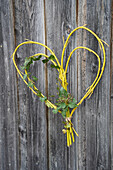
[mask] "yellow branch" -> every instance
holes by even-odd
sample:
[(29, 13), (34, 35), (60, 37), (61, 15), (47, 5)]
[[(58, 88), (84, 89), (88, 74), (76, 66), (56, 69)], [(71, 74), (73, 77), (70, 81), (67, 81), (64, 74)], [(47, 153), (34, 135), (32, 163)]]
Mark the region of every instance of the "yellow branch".
[(33, 41), (28, 41), (24, 42), (18, 45), (15, 50), (13, 54), (15, 54), (19, 47), (25, 44), (31, 44), (40, 45), (48, 49), (53, 56), (54, 56), (56, 61), (57, 61), (58, 66), (60, 67), (60, 63), (59, 63), (58, 59), (52, 50), (47, 46), (41, 43)]
[[(67, 61), (65, 71), (65, 75), (67, 73), (67, 69), (69, 64), (70, 59), (74, 51), (76, 51), (78, 49), (85, 49), (91, 52), (95, 55), (96, 55), (96, 56), (98, 59), (98, 70), (97, 75), (91, 86), (90, 86), (88, 91), (83, 97), (77, 105), (80, 105), (84, 99), (88, 97), (88, 95), (92, 94), (93, 87), (99, 76), (101, 63), (100, 60), (100, 58), (98, 54), (92, 50), (86, 47), (85, 47), (79, 46), (81, 47), (76, 47), (70, 54)], [(74, 108), (71, 113), (71, 117), (73, 113), (73, 110), (77, 110)]]
[[(99, 42), (100, 50), (102, 46), (103, 54), (103, 59), (104, 57), (102, 68), (99, 76), (99, 70), (96, 77), (94, 81), (91, 86), (90, 86), (88, 91), (80, 101), (77, 105), (80, 105), (83, 101), (85, 98), (89, 96), (90, 97), (93, 92), (95, 87), (96, 87), (100, 80), (104, 71), (106, 58), (104, 45), (103, 45), (102, 41), (103, 42), (107, 45), (108, 45), (105, 41), (101, 40), (94, 32), (84, 26), (79, 26), (81, 27), (78, 27), (71, 32), (68, 37), (64, 45), (64, 47), (62, 51), (61, 62), (61, 67), (63, 70), (63, 63), (64, 53), (66, 48), (68, 44), (69, 39), (73, 33), (79, 29), (84, 29), (88, 31), (93, 35), (94, 35), (98, 42)], [(81, 48), (79, 47), (78, 47), (74, 49), (71, 53), (68, 59), (66, 66), (65, 72), (67, 72), (67, 70), (68, 64), (72, 54), (75, 50)], [(88, 50), (95, 54), (98, 58), (99, 60), (99, 58), (98, 54), (93, 51), (94, 50), (88, 49), (87, 50)], [(76, 109), (77, 108), (74, 108), (71, 113), (71, 117), (72, 115)], [(86, 47), (84, 48), (86, 49)]]
[(61, 63), (61, 68), (63, 68), (63, 62), (64, 52), (69, 40), (69, 39), (74, 32), (79, 29), (84, 29), (88, 31), (95, 36), (98, 41), (102, 47), (103, 51), (103, 55), (104, 59), (102, 69), (98, 79), (94, 86), (93, 86), (92, 90), (94, 90), (94, 89), (100, 80), (102, 76), (105, 66), (105, 62), (106, 58), (105, 51), (102, 41), (105, 43), (105, 42), (98, 37), (94, 32), (87, 28), (83, 26), (79, 26), (81, 27), (78, 27), (71, 32), (68, 37), (66, 41), (62, 52)]
[[(84, 29), (88, 31), (96, 37), (96, 38), (100, 43), (103, 49), (105, 48), (104, 47), (102, 41), (104, 41), (100, 39), (93, 31), (88, 28), (84, 26), (80, 26), (80, 27), (75, 28), (69, 35), (65, 43), (62, 51), (61, 62), (61, 68), (63, 68), (63, 61), (65, 49), (67, 46), (69, 39), (74, 32), (80, 29)], [(107, 44), (107, 43), (106, 42), (106, 44)], [(104, 51), (105, 51), (106, 50), (104, 50)]]
[[(47, 58), (49, 58), (49, 56), (43, 53), (39, 53), (35, 54), (29, 57), (35, 57), (41, 55)], [(56, 66), (57, 66), (56, 62), (51, 59), (51, 62)]]
[(67, 69), (69, 64), (70, 59), (74, 51), (76, 51), (78, 49), (85, 49), (91, 52), (96, 55), (96, 56), (98, 59), (98, 70), (97, 75), (94, 81), (90, 87), (93, 86), (97, 79), (99, 75), (100, 71), (100, 66), (101, 62), (100, 64), (100, 58), (97, 53), (90, 49), (89, 48), (80, 46), (81, 47), (76, 47), (70, 54), (67, 61), (65, 71), (65, 75), (67, 73)]
[[(12, 56), (13, 58), (13, 62), (16, 69), (18, 73), (23, 80), (26, 85), (28, 85), (27, 81), (23, 79), (23, 75), (21, 74), (23, 74), (19, 69), (15, 61), (15, 56), (16, 52), (20, 46), (25, 45), (23, 44), (28, 44), (28, 42), (23, 42), (25, 43), (22, 43), (16, 47), (15, 51), (14, 51)], [(48, 102), (51, 106), (52, 107), (55, 109), (58, 108), (48, 100), (46, 100), (45, 103)], [(33, 88), (29, 87), (34, 94), (37, 95), (37, 92), (36, 91), (35, 92)], [(44, 54), (40, 53), (36, 55), (41, 55), (41, 54), (48, 58), (48, 56)], [(29, 82), (30, 81), (32, 80), (28, 77), (27, 76)], [(41, 92), (41, 96), (44, 97), (44, 96)], [(36, 88), (36, 86), (34, 86), (35, 88), (35, 89), (39, 90)], [(24, 72), (27, 74), (27, 71)], [(55, 65), (54, 61), (53, 62)], [(39, 44), (40, 44), (40, 43), (39, 42)], [(52, 54), (53, 56), (53, 53)], [(52, 61), (52, 60), (51, 59), (51, 61)]]

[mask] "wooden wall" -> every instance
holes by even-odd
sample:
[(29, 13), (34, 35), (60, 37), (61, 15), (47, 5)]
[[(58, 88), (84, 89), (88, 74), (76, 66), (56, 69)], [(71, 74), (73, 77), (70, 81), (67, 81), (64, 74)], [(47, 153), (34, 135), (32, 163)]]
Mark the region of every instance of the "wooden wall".
[[(113, 2), (110, 0), (0, 0), (0, 170), (113, 170), (113, 68), (113, 52), (112, 48), (113, 36)], [(12, 61), (11, 56), (16, 46), (27, 38), (28, 39), (44, 43), (50, 47), (60, 59), (63, 46), (63, 42), (62, 37), (67, 38), (71, 30), (87, 23), (87, 27), (94, 31), (100, 38), (107, 42), (110, 46), (109, 49), (106, 45), (106, 65), (104, 74), (98, 86), (89, 100), (85, 100), (79, 107), (74, 114), (72, 121), (80, 137), (76, 137), (76, 142), (68, 149), (66, 145), (66, 138), (62, 131), (63, 126), (62, 122), (63, 118), (59, 115), (54, 115), (51, 110), (46, 108), (44, 104), (28, 89), (22, 80), (17, 74)], [(92, 82), (96, 75), (98, 65), (96, 57), (84, 51), (80, 50), (73, 54), (68, 72), (68, 89), (75, 97), (79, 101), (85, 92), (85, 90)], [(46, 95), (56, 94), (56, 71), (51, 69), (49, 66), (45, 66), (39, 62), (32, 67), (31, 70), (35, 76), (37, 74), (39, 79), (38, 84), (39, 89)], [(74, 35), (72, 37), (66, 53), (64, 65), (69, 54), (76, 46), (83, 45), (89, 47), (98, 52), (101, 56), (101, 61), (104, 61), (100, 51), (97, 42), (92, 35), (82, 30), (80, 30)], [(17, 53), (16, 60), (18, 65), (22, 65), (26, 57), (39, 52), (47, 53), (49, 56), (49, 52), (42, 47), (34, 45), (23, 46)], [(55, 102), (55, 99), (51, 101)]]

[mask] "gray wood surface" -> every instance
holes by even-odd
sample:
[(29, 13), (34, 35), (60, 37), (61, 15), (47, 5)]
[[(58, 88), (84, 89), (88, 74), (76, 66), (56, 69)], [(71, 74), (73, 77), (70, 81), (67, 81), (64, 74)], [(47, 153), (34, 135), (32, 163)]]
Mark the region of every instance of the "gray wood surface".
[[(47, 40), (47, 44), (51, 49), (55, 51), (55, 53), (59, 60), (60, 62), (63, 46), (63, 35), (65, 40), (66, 40), (70, 32), (74, 27), (75, 29), (75, 11), (76, 3), (74, 0), (73, 2), (69, 0), (65, 1), (47, 0), (46, 3), (46, 9), (45, 7), (46, 13), (46, 18)], [(53, 115), (52, 111), (49, 110), (49, 120), (48, 118), (49, 124), (49, 128), (48, 126), (49, 134), (49, 165), (50, 169), (60, 169), (58, 170), (67, 169), (75, 169), (76, 165), (76, 151), (75, 149), (76, 145), (74, 145), (70, 148), (66, 148), (66, 137), (67, 136), (62, 133), (63, 125), (62, 123), (63, 119), (61, 115)], [(51, 95), (56, 95), (58, 91), (57, 92), (56, 85), (57, 81), (55, 80), (56, 76), (56, 70), (50, 69), (48, 69), (48, 94)], [(70, 62), (71, 66), (68, 71), (68, 77), (73, 77), (74, 82), (72, 86), (72, 80), (68, 78), (68, 82), (70, 82), (69, 88), (68, 88), (71, 92), (71, 93), (75, 94), (76, 88), (75, 81), (76, 83), (76, 66), (77, 62), (75, 62), (75, 58)], [(65, 66), (67, 59), (68, 56), (71, 51), (75, 46), (75, 41), (73, 36), (70, 42), (70, 44), (67, 48), (64, 59), (64, 66)]]
[[(19, 161), (20, 169), (27, 169), (31, 170), (38, 169), (47, 169), (47, 145), (46, 138), (47, 140), (46, 131), (46, 124), (45, 107), (44, 103), (41, 102), (38, 97), (33, 94), (32, 93), (26, 86), (19, 77), (17, 80), (18, 84), (18, 93), (19, 111), (18, 109), (19, 117), (19, 151), (20, 159)], [(15, 14), (15, 28), (16, 44), (17, 46), (20, 42), (25, 41), (26, 38), (31, 40), (38, 41), (45, 44), (44, 25), (44, 8), (43, 1), (21, 1), (17, 0), (14, 4)], [(25, 45), (27, 46), (21, 48), (17, 54), (17, 64), (22, 65), (24, 61), (25, 57), (33, 55), (33, 54), (41, 52), (44, 53), (44, 48), (40, 46), (34, 45)], [(45, 95), (45, 71), (42, 63), (40, 62), (31, 67), (32, 76), (33, 75), (38, 77), (38, 87)]]
[(17, 169), (18, 151), (18, 142), (17, 133), (18, 121), (17, 116), (18, 118), (17, 105), (17, 98), (16, 73), (13, 64), (13, 63), (10, 57), (11, 57), (12, 49), (13, 51), (15, 46), (14, 42), (14, 38), (13, 19), (13, 9), (12, 4), (10, 1), (4, 0), (5, 1), (0, 1), (0, 48), (0, 97), (0, 168), (1, 170), (12, 169)]
[[(113, 170), (113, 68), (112, 70), (113, 62), (113, 44), (112, 46), (113, 38), (113, 17), (111, 18), (113, 7), (112, 0), (95, 1), (89, 0), (35, 0), (0, 0), (0, 74), (0, 157), (0, 170)], [(106, 65), (103, 77), (89, 100), (85, 100), (77, 109), (74, 114), (72, 120), (75, 128), (79, 135), (76, 139), (75, 143), (69, 148), (67, 148), (66, 137), (62, 132), (63, 126), (63, 119), (60, 114), (54, 115), (51, 109), (46, 108), (44, 104), (30, 91), (16, 72), (11, 58), (10, 57), (18, 44), (28, 39), (40, 42), (46, 44), (55, 52), (56, 56), (60, 59), (63, 46), (63, 41), (62, 36), (66, 40), (71, 30), (78, 26), (84, 25), (86, 23), (88, 28), (93, 30), (99, 37), (108, 43), (110, 47), (105, 46), (106, 50)], [(86, 89), (94, 79), (96, 75), (98, 64), (96, 57), (84, 50), (79, 50), (72, 55), (67, 76), (69, 85), (68, 86), (68, 91), (72, 93), (75, 98), (79, 101), (84, 94)], [(56, 70), (50, 68), (50, 64), (44, 65), (39, 61), (30, 68), (33, 75), (38, 77), (37, 87), (55, 103), (57, 98), (52, 98), (48, 95), (56, 95), (57, 92), (56, 87), (57, 79)], [(98, 43), (93, 36), (84, 30), (80, 30), (72, 36), (65, 53), (64, 66), (70, 51), (77, 46), (82, 45), (89, 47), (101, 55), (101, 61), (103, 61), (103, 57), (100, 52)], [(39, 52), (50, 54), (47, 50), (40, 46), (34, 45), (25, 45), (17, 51), (16, 59), (17, 65), (23, 65), (24, 58)]]
[[(48, 136), (49, 150), (48, 154), (49, 158), (49, 168), (52, 169), (67, 169), (67, 162), (64, 160), (67, 160), (67, 151), (66, 147), (65, 138), (63, 134), (62, 133), (62, 123), (61, 123), (63, 120), (60, 114), (54, 115), (50, 109), (48, 111)], [(62, 49), (62, 22), (63, 16), (60, 15), (64, 15), (65, 10), (63, 8), (63, 3), (65, 9), (65, 3), (64, 1), (46, 0), (48, 1), (45, 1), (46, 21), (47, 42), (47, 44), (55, 53), (59, 60), (60, 60), (60, 57)], [(56, 78), (56, 71), (57, 70), (49, 68), (51, 69), (48, 69), (48, 95), (56, 95), (57, 91), (56, 86), (57, 81)], [(55, 103), (57, 101), (54, 99), (51, 100)]]
[(111, 80), (110, 82), (112, 82), (110, 84), (111, 92), (110, 96), (111, 94), (110, 99), (111, 97), (111, 101), (110, 105), (111, 103), (110, 109), (111, 107), (111, 115), (110, 120), (111, 118), (110, 122), (111, 120), (111, 169), (113, 169), (113, 0), (111, 6), (112, 7), (111, 14), (111, 50), (110, 55), (111, 53), (110, 62), (111, 66), (110, 69), (111, 67), (110, 73), (111, 71), (111, 78), (110, 76)]
[[(110, 97), (109, 99), (110, 93), (110, 50), (107, 46), (106, 51), (106, 65), (104, 74), (98, 86), (94, 91), (92, 97), (88, 100), (84, 101), (82, 105), (79, 108), (79, 132), (80, 136), (78, 144), (79, 148), (78, 155), (78, 170), (89, 169), (87, 170), (94, 169), (111, 169), (110, 160), (110, 122)], [(111, 5), (111, 1), (96, 1), (92, 2), (91, 0), (81, 1), (78, 6), (79, 6), (78, 23), (80, 25), (87, 24), (87, 27), (93, 30), (95, 33), (109, 44), (110, 44), (111, 19), (110, 17)], [(97, 65), (97, 59), (92, 54), (86, 53), (82, 57), (80, 52), (78, 62), (81, 64), (78, 64), (78, 84), (80, 91), (78, 88), (78, 99), (84, 94), (85, 90), (91, 83), (96, 75)], [(99, 47), (95, 38), (90, 34), (84, 31), (83, 36), (80, 36), (79, 44), (80, 43), (84, 44), (100, 54)], [(103, 61), (103, 58), (101, 54), (101, 61)]]

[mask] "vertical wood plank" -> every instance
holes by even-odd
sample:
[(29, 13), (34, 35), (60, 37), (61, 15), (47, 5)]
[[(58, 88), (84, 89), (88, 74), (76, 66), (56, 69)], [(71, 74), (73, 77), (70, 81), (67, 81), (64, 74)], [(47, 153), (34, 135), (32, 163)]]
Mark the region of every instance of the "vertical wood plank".
[(10, 170), (14, 169), (17, 170), (18, 168), (17, 159), (18, 161), (18, 151), (17, 130), (17, 105), (16, 101), (17, 97), (16, 92), (16, 76), (12, 61), (10, 57), (12, 52), (14, 49), (14, 41), (13, 20), (13, 11), (12, 2), (9, 0), (3, 0), (5, 1), (0, 1), (0, 48), (0, 169), (3, 170), (7, 169)]
[[(94, 1), (90, 0), (66, 0), (59, 1), (51, 0), (40, 1), (30, 0), (25, 0), (21, 1), (17, 0), (0, 0), (0, 54), (1, 58), (0, 69), (0, 149), (0, 170), (14, 170), (23, 169), (33, 170), (37, 169), (44, 170), (58, 170), (83, 170), (112, 169), (113, 165), (113, 115), (113, 70), (112, 43), (110, 39), (112, 40), (111, 10), (111, 0)], [(85, 100), (77, 109), (73, 116), (72, 122), (80, 137), (76, 138), (76, 142), (68, 149), (66, 145), (66, 137), (62, 132), (63, 127), (61, 115), (54, 115), (50, 108), (47, 112), (48, 116), (46, 118), (46, 112), (45, 105), (39, 101), (38, 97), (32, 94), (31, 92), (17, 75), (10, 57), (15, 47), (14, 46), (25, 40), (25, 38), (40, 42), (48, 45), (53, 50), (60, 60), (63, 44), (62, 37), (67, 38), (71, 30), (78, 26), (87, 24), (87, 27), (93, 30), (98, 36), (109, 44), (111, 43), (111, 47), (109, 49), (106, 45), (106, 65), (104, 74), (98, 86), (89, 100)], [(74, 95), (79, 101), (84, 94), (86, 89), (92, 82), (96, 75), (98, 64), (95, 56), (83, 50), (79, 50), (73, 54), (68, 71), (67, 77), (69, 82), (68, 91)], [(56, 87), (56, 71), (48, 65), (48, 69), (46, 73), (43, 64), (39, 62), (35, 64), (31, 67), (31, 71), (35, 77), (38, 75), (37, 87), (45, 94), (47, 93), (45, 90), (48, 86), (48, 94), (51, 95), (56, 95), (57, 92)], [(72, 36), (65, 54), (64, 65), (69, 54), (75, 47), (81, 45), (89, 47), (100, 54), (99, 46), (95, 38), (86, 31), (81, 30)], [(24, 61), (25, 57), (32, 55), (39, 52), (46, 52), (44, 48), (34, 45), (23, 46), (17, 53), (16, 60), (18, 65), (22, 65)], [(49, 97), (55, 104), (56, 101), (56, 97), (53, 99)], [(48, 77), (48, 85), (44, 81)], [(101, 54), (101, 61), (103, 61), (103, 57)], [(110, 68), (110, 61), (111, 63), (111, 71)], [(76, 34), (77, 36), (77, 43), (76, 40)]]
[(110, 59), (111, 65), (111, 77), (109, 78), (111, 78), (110, 82), (111, 90), (111, 169), (113, 169), (113, 2), (112, 0), (111, 9), (111, 42), (110, 46), (111, 44), (110, 50), (111, 48), (111, 61)]
[[(38, 169), (47, 169), (47, 154), (46, 147), (47, 149), (46, 134), (46, 126), (45, 107), (43, 102), (42, 104), (38, 97), (33, 94), (19, 77), (18, 80), (18, 98), (19, 108), (18, 112), (19, 116), (18, 125), (19, 130), (18, 134), (19, 146), (19, 168), (22, 169), (27, 169), (31, 170)], [(39, 0), (39, 1), (24, 0), (22, 1), (16, 0), (14, 1), (15, 13), (15, 25), (16, 45), (17, 45), (22, 42), (25, 41), (26, 38), (32, 40), (37, 41), (43, 43), (45, 43), (44, 26), (44, 10), (43, 1)], [(44, 53), (44, 48), (34, 45), (27, 45), (23, 47), (17, 52), (17, 64), (19, 65), (23, 65), (25, 57), (29, 57), (29, 56), (40, 52)], [(34, 64), (31, 68), (32, 75), (36, 76), (38, 77), (37, 86), (41, 92), (45, 94), (45, 77), (43, 64), (39, 62), (39, 63)]]
[[(106, 46), (106, 58), (107, 60), (104, 74), (97, 88), (95, 89), (94, 93), (90, 99), (83, 102), (79, 109), (78, 108), (79, 122), (78, 127), (80, 135), (78, 145), (78, 169), (107, 169), (111, 169), (110, 162), (110, 97), (109, 99), (110, 93), (110, 49)], [(110, 44), (110, 25), (111, 1), (94, 1), (92, 4), (92, 0), (83, 0), (79, 1), (78, 25), (82, 25), (87, 24), (87, 27), (94, 31), (98, 36), (109, 44)], [(78, 98), (85, 93), (85, 89), (89, 86), (95, 77), (96, 76), (96, 72), (98, 65), (96, 58), (91, 54), (86, 52), (81, 59), (81, 53), (78, 54)], [(84, 42), (82, 44), (87, 46), (101, 54), (98, 47), (97, 42), (93, 36), (83, 30), (79, 36), (80, 39), (78, 43)], [(101, 56), (101, 61), (103, 61), (102, 54)]]
[[(79, 169), (82, 170), (86, 169), (86, 123), (85, 106), (85, 102), (77, 108), (77, 126), (78, 126), (77, 130), (79, 135), (79, 139), (77, 142), (77, 152), (76, 150), (77, 158), (77, 170)], [(77, 85), (77, 89), (78, 101), (81, 99), (85, 92), (86, 86), (86, 51), (81, 49), (80, 48), (77, 52), (77, 66), (78, 64), (77, 71), (77, 78), (78, 76)], [(86, 7), (86, 1), (84, 0), (82, 1), (78, 1), (78, 6), (77, 9), (79, 10), (75, 12), (79, 12), (78, 13), (77, 17), (78, 16), (77, 20), (78, 22), (78, 26), (80, 26), (86, 24), (87, 24), (87, 20), (86, 15), (87, 12)], [(83, 30), (78, 30), (77, 33), (77, 46), (86, 46), (86, 36), (87, 36), (85, 31)]]
[[(63, 47), (63, 35), (65, 40), (66, 40), (70, 32), (71, 31), (75, 28), (76, 14), (75, 15), (76, 2), (72, 0), (63, 1), (47, 0), (46, 2), (45, 0), (46, 19), (47, 39), (47, 44), (55, 53), (59, 60), (60, 62), (61, 58), (61, 54)], [(65, 169), (72, 169), (74, 170), (76, 167), (76, 149), (74, 143), (71, 148), (67, 148), (66, 136), (62, 134), (63, 125), (62, 123), (63, 119), (61, 115), (60, 114), (54, 115), (50, 109), (49, 110), (48, 114), (49, 120), (48, 134), (49, 136), (49, 169), (57, 169), (61, 170)], [(76, 65), (77, 61), (75, 64), (76, 59), (74, 56), (70, 63), (71, 67), (69, 67), (68, 82), (70, 84), (68, 88), (69, 92), (71, 92), (76, 98), (76, 90), (75, 86), (76, 82)], [(57, 82), (56, 77), (56, 70), (50, 68), (48, 63), (48, 94), (57, 96), (57, 92), (56, 85)], [(72, 49), (75, 47), (75, 38), (73, 35), (72, 38), (65, 54), (64, 61), (64, 66), (65, 66), (67, 58)], [(55, 104), (55, 99), (51, 99)], [(73, 121), (73, 122), (76, 120), (74, 116)], [(74, 81), (73, 83), (72, 85), (72, 81)], [(70, 75), (70, 80), (69, 78)]]
[[(67, 169), (66, 160), (67, 162), (67, 155), (65, 138), (62, 133), (62, 126), (61, 122), (63, 121), (62, 117), (59, 115), (54, 115), (50, 109), (49, 110), (48, 115), (49, 127), (48, 125), (49, 146), (49, 150), (48, 154), (49, 158), (49, 165), (48, 169), (52, 170), (53, 169)], [(46, 13), (46, 20), (47, 38), (47, 44), (55, 53), (58, 58), (59, 60), (60, 58), (62, 47), (62, 21), (64, 14), (63, 6), (64, 2), (51, 0), (50, 0), (45, 1)], [(56, 77), (56, 70), (53, 70), (49, 68), (48, 71), (48, 94), (51, 95), (55, 95), (55, 97), (57, 92), (56, 89), (56, 82), (57, 84)], [(55, 99), (53, 99), (51, 100), (55, 103), (56, 102)], [(61, 10), (62, 12), (62, 18), (61, 15)]]

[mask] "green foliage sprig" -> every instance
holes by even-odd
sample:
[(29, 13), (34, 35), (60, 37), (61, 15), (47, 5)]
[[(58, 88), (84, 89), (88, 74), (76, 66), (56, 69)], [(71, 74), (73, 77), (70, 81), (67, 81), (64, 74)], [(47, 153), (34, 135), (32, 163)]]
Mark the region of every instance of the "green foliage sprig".
[[(71, 94), (66, 91), (62, 86), (60, 89), (58, 87), (59, 94), (58, 92), (58, 97), (56, 105), (57, 107), (57, 109), (53, 109), (52, 113), (53, 112), (55, 114), (59, 112), (60, 111), (62, 116), (64, 117), (62, 118), (66, 118), (66, 116), (70, 116), (65, 114), (68, 113), (68, 110), (73, 108), (77, 107), (77, 101), (73, 98)], [(32, 65), (34, 61), (39, 61), (42, 57), (41, 55), (37, 57), (37, 58), (33, 56), (28, 58), (26, 56), (24, 64), (21, 68), (22, 70), (26, 70), (29, 71), (31, 63)], [(45, 102), (47, 99), (47, 97), (41, 95), (41, 92), (35, 88), (34, 84), (38, 79), (37, 77), (33, 76), (32, 77), (33, 80), (30, 79), (29, 83), (28, 81), (28, 87), (30, 87), (34, 89), (37, 93), (37, 96), (40, 97), (40, 101), (43, 102)], [(47, 63), (50, 60), (55, 60), (54, 56), (52, 55), (51, 55), (46, 59), (44, 59), (42, 60), (43, 64)], [(26, 72), (23, 77), (24, 80), (29, 77), (30, 77), (31, 73), (30, 72)], [(51, 64), (51, 67), (57, 69), (59, 69), (59, 66), (55, 66)]]
[(61, 113), (64, 119), (65, 118), (66, 118), (67, 115), (68, 117), (70, 116), (65, 114), (68, 113), (68, 110), (73, 108), (77, 107), (77, 102), (73, 96), (69, 93), (62, 87), (61, 88), (59, 91), (59, 93), (56, 105), (57, 105), (57, 109), (55, 109), (54, 108), (53, 113), (57, 114), (55, 113), (58, 113), (58, 111), (61, 111)]

